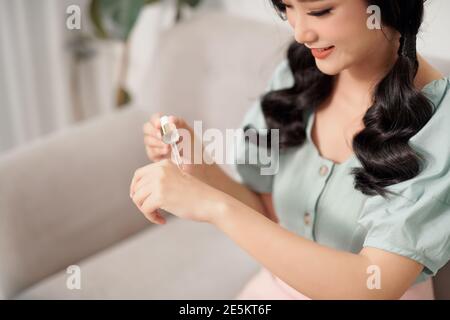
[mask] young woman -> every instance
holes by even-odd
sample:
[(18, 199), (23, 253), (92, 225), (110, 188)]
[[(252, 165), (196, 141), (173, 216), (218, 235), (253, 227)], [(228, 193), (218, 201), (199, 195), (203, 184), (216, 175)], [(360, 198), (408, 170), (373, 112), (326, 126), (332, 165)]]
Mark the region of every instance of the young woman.
[[(241, 164), (236, 166), (244, 184), (234, 181), (221, 171), (217, 165), (191, 165), (181, 171), (167, 158), (169, 150), (160, 140), (157, 114), (144, 126), (146, 150), (153, 163), (136, 171), (130, 187), (130, 195), (143, 214), (153, 223), (164, 224), (165, 220), (156, 210), (162, 208), (179, 217), (213, 224), (262, 264), (263, 268), (244, 288), (237, 298), (242, 299), (433, 299), (431, 279), (450, 259), (450, 110), (449, 81), (416, 53), (416, 38), (422, 22), (424, 7), (423, 0), (272, 0), (275, 10), (292, 25), (295, 39), (288, 51), (288, 59), (280, 64), (272, 78), (270, 89), (248, 112), (242, 124), (244, 128), (279, 129), (280, 145), (279, 172), (271, 176), (260, 175), (260, 165)], [(367, 20), (376, 18), (367, 12), (380, 12), (380, 28), (374, 27)], [(172, 121), (179, 127), (193, 131), (183, 120), (172, 117)]]

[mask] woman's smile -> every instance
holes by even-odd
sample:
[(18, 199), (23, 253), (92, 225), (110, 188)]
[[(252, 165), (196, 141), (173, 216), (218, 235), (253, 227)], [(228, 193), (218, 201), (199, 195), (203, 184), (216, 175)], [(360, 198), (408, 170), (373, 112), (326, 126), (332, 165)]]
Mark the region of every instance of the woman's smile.
[(335, 47), (333, 46), (328, 46), (330, 47), (320, 48), (311, 48), (312, 55), (317, 59), (325, 59), (333, 52)]

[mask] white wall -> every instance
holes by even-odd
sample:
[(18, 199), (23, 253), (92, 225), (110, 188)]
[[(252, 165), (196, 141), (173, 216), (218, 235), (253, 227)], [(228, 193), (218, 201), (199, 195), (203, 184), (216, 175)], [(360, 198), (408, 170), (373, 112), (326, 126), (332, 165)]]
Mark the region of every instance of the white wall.
[(419, 51), (426, 55), (428, 55), (444, 59), (450, 59), (450, 38), (449, 34), (450, 28), (450, 21), (449, 17), (450, 13), (450, 0), (428, 0), (426, 4), (426, 11), (425, 20), (422, 29), (422, 34), (418, 42)]

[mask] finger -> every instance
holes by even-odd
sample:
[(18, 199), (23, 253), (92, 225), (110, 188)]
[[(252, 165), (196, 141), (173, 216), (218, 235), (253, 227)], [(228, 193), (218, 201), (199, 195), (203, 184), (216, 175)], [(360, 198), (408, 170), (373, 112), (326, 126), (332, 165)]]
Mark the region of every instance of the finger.
[(169, 123), (171, 123), (175, 124), (178, 128), (182, 128), (186, 127), (185, 121), (181, 118), (172, 115), (168, 117)]
[(157, 163), (152, 163), (137, 170), (136, 170), (132, 180), (132, 182), (130, 186), (130, 196), (133, 197), (135, 192), (137, 191), (136, 189), (136, 185), (140, 180), (146, 176), (152, 177), (156, 177), (157, 174), (160, 169), (157, 168), (161, 166), (160, 162)]
[(150, 159), (152, 164), (158, 163), (166, 159), (168, 159), (171, 157), (170, 153), (166, 155), (155, 154), (153, 150), (147, 150), (147, 153)]
[(134, 188), (136, 187), (134, 187), (136, 183), (136, 179), (137, 179), (136, 173), (135, 173), (130, 184), (129, 190), (130, 196), (130, 198), (133, 198), (134, 194)]
[(159, 209), (158, 209), (153, 212), (149, 214), (153, 217), (154, 217), (155, 221), (159, 224), (165, 224), (166, 222), (166, 220), (160, 212)]
[(134, 192), (133, 195), (133, 200), (138, 207), (142, 206), (142, 205), (146, 198), (150, 196), (152, 192), (155, 188), (155, 182), (159, 180), (155, 178), (155, 174), (151, 174), (147, 173), (143, 175), (140, 179), (135, 182), (133, 188), (135, 188), (131, 191)]
[(158, 152), (154, 151), (157, 149), (154, 149), (146, 147), (146, 151), (150, 159), (153, 163), (159, 162), (163, 160), (168, 158), (169, 155), (170, 157), (170, 152), (166, 154), (163, 154), (163, 155)]
[(156, 157), (167, 158), (170, 156), (171, 152), (170, 147), (167, 149), (159, 148), (155, 148), (151, 150), (152, 154)]
[(130, 187), (130, 196), (132, 197), (134, 194), (135, 188), (135, 184), (140, 181), (140, 180), (145, 174), (150, 173), (151, 176), (151, 171), (155, 170), (154, 169), (154, 163), (151, 164), (146, 166), (138, 169), (139, 170), (136, 170), (131, 182)]
[[(146, 185), (150, 185), (151, 183), (154, 179), (154, 178), (150, 176), (143, 177), (140, 181), (135, 184), (135, 189), (134, 189), (136, 196), (138, 193), (138, 191), (144, 188), (145, 188)], [(148, 186), (150, 187), (152, 186)]]
[(188, 129), (190, 131), (191, 128), (187, 125), (186, 121), (182, 118), (171, 115), (171, 116), (168, 117), (168, 121), (173, 124), (178, 128)]
[(166, 223), (166, 219), (159, 214), (157, 210), (155, 211), (150, 213), (144, 214), (145, 217), (152, 222), (156, 224), (162, 225)]
[(143, 183), (143, 187), (139, 188), (135, 188), (135, 192), (132, 199), (133, 199), (133, 202), (140, 208), (146, 199), (151, 193), (151, 188), (145, 183)]
[(144, 144), (149, 147), (154, 148), (163, 149), (167, 151), (169, 150), (169, 145), (166, 144), (161, 140), (153, 136), (149, 135), (145, 135), (144, 138)]
[(158, 139), (161, 139), (162, 136), (161, 135), (160, 129), (157, 128), (153, 126), (150, 122), (146, 122), (143, 126), (143, 131), (144, 135), (147, 135), (152, 136)]
[(147, 219), (154, 223), (159, 224), (163, 224), (165, 223), (165, 219), (157, 212), (159, 206), (158, 205), (151, 195), (144, 201), (144, 202), (140, 209), (141, 211)]
[(150, 121), (150, 122), (153, 126), (154, 127), (158, 130), (162, 129), (161, 128), (160, 119), (162, 116), (163, 115), (159, 112), (151, 116)]

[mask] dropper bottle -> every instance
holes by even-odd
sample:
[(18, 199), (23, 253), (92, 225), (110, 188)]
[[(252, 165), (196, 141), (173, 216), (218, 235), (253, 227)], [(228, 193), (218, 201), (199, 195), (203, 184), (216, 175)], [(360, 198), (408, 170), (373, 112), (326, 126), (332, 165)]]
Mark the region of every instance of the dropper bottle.
[(180, 170), (182, 169), (182, 159), (180, 155), (177, 143), (180, 138), (178, 131), (175, 124), (169, 122), (169, 117), (165, 116), (160, 118), (161, 130), (162, 141), (167, 144), (171, 146), (171, 150), (174, 157), (177, 165)]

